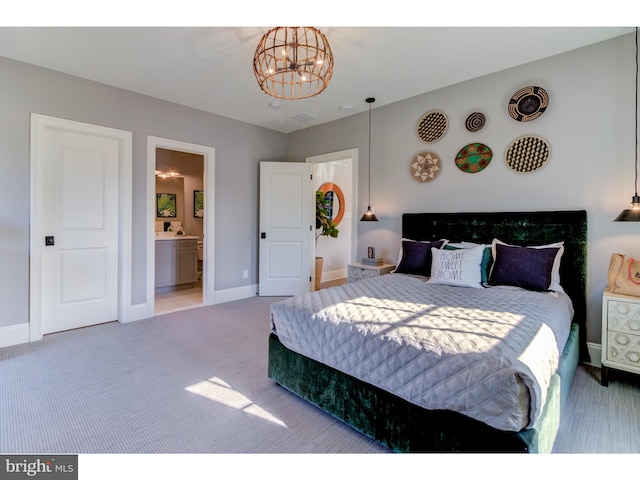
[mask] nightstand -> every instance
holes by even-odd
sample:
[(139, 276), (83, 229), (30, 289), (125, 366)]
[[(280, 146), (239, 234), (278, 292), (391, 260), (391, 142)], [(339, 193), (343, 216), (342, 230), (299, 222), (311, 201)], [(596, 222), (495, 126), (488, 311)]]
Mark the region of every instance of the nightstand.
[(640, 374), (640, 297), (635, 297), (610, 293), (605, 291), (603, 295), (602, 320), (601, 360), (602, 364), (601, 385), (608, 386), (609, 368)]
[(395, 265), (389, 264), (385, 264), (377, 266), (358, 263), (348, 264), (348, 281), (349, 283), (366, 278), (382, 275), (389, 273), (395, 269)]

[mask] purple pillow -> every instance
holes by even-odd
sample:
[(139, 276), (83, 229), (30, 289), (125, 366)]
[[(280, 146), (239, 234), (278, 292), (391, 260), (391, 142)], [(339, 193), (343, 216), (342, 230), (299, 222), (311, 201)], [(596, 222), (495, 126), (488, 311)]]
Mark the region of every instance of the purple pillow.
[(496, 247), (496, 258), (490, 276), (489, 284), (494, 285), (508, 285), (536, 291), (548, 291), (552, 283), (552, 270), (559, 248), (531, 248), (516, 246), (502, 245), (498, 243)]
[(444, 242), (443, 240), (428, 242), (422, 242), (402, 240), (402, 255), (401, 260), (394, 272), (401, 273), (425, 276), (426, 277), (430, 276), (432, 259), (431, 248), (441, 248)]

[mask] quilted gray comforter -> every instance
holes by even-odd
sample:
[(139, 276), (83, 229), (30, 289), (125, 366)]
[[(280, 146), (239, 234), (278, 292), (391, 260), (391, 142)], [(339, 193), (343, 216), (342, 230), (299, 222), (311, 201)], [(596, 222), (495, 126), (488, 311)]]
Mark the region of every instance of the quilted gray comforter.
[(469, 288), (424, 283), (426, 279), (400, 274), (389, 274), (296, 296), (274, 303), (271, 308), (271, 329), (287, 348), (383, 389), (427, 409), (445, 409), (459, 412), (501, 430), (518, 431), (533, 424), (542, 411), (550, 379), (558, 367), (559, 358), (569, 333), (573, 310), (569, 297), (564, 294), (533, 292), (511, 287)]

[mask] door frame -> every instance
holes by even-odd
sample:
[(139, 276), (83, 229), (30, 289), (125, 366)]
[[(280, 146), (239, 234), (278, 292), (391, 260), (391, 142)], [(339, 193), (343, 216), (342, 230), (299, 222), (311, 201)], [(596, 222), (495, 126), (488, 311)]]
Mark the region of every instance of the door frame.
[[(314, 156), (306, 157), (305, 162), (310, 163), (317, 164), (348, 159), (350, 159), (351, 170), (352, 192), (353, 192), (350, 210), (351, 210), (351, 249), (349, 257), (349, 262), (354, 262), (357, 249), (357, 234), (358, 218), (357, 203), (358, 193), (357, 189), (358, 181), (357, 175), (358, 169), (358, 148), (343, 150)], [(315, 255), (316, 242), (312, 242), (312, 259)], [(315, 279), (315, 262), (312, 262), (312, 275)]]
[(204, 172), (203, 189), (205, 193), (205, 209), (203, 223), (204, 240), (203, 245), (203, 300), (202, 305), (213, 305), (215, 291), (214, 287), (215, 265), (214, 247), (215, 235), (215, 148), (181, 141), (152, 136), (147, 136), (147, 224), (146, 228), (147, 236), (147, 295), (147, 317), (153, 317), (155, 313), (155, 232), (156, 210), (156, 185), (155, 180), (156, 158), (156, 148), (178, 151), (195, 154), (202, 155), (204, 160)]
[(29, 298), (29, 338), (32, 342), (42, 339), (42, 318), (41, 314), (42, 280), (42, 241), (44, 234), (41, 220), (38, 214), (38, 207), (42, 201), (42, 163), (43, 157), (39, 149), (42, 132), (48, 128), (76, 131), (113, 138), (119, 140), (119, 174), (118, 185), (119, 193), (118, 216), (118, 321), (123, 323), (131, 321), (131, 243), (132, 221), (132, 132), (86, 123), (31, 113), (30, 165), (30, 275)]

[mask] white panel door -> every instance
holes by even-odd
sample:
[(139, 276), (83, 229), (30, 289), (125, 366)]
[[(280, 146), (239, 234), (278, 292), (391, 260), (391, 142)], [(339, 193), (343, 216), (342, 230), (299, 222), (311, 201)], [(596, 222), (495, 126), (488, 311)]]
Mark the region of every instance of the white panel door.
[(41, 322), (43, 334), (118, 320), (118, 260), (119, 164), (120, 146), (119, 139), (93, 132), (61, 128), (45, 128), (42, 134), (38, 148), (41, 171), (41, 204), (34, 206), (41, 211), (40, 223), (43, 234), (41, 241)]
[(312, 166), (307, 163), (275, 162), (260, 162), (260, 211), (259, 296), (288, 296), (310, 291), (312, 286), (312, 247), (315, 218), (311, 175)]

